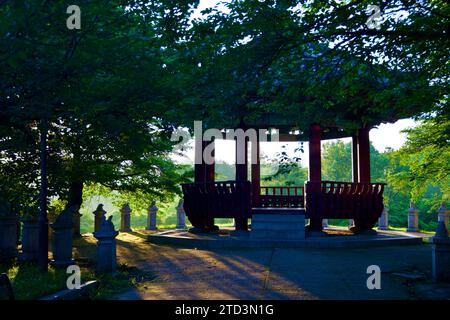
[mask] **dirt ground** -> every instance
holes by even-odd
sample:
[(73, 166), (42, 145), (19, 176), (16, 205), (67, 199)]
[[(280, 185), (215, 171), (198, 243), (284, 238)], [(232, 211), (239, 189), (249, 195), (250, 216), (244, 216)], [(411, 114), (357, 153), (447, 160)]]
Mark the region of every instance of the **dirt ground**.
[[(421, 245), (355, 249), (350, 248), (318, 249), (307, 248), (299, 249), (278, 248), (274, 249), (225, 249), (205, 250), (189, 249), (151, 244), (145, 241), (148, 231), (121, 233), (117, 239), (117, 254), (119, 264), (137, 269), (144, 273), (150, 273), (155, 276), (138, 282), (130, 290), (112, 298), (117, 299), (146, 299), (150, 300), (173, 299), (215, 299), (219, 300), (238, 299), (402, 299), (450, 299), (450, 284), (436, 284), (431, 279), (431, 245)], [(96, 248), (93, 236), (85, 235), (77, 244), (75, 258), (80, 259), (95, 260)], [(381, 270), (381, 289), (368, 290), (367, 285), (367, 267), (376, 264)]]

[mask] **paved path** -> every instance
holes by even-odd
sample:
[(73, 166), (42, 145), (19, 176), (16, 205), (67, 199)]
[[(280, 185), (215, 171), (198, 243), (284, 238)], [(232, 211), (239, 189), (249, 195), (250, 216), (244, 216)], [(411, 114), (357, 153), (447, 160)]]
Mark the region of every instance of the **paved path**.
[[(121, 234), (118, 238), (118, 262), (136, 267), (145, 272), (152, 272), (156, 277), (151, 281), (141, 282), (132, 290), (116, 297), (118, 299), (304, 299), (385, 299), (450, 298), (449, 286), (437, 286), (426, 280), (415, 282), (395, 275), (394, 273), (405, 273), (422, 275), (429, 280), (431, 267), (431, 249), (429, 245), (357, 249), (230, 249), (205, 250), (185, 249), (166, 246), (159, 246), (148, 243), (138, 234)], [(379, 265), (382, 271), (381, 290), (368, 290), (366, 285), (367, 275), (366, 270), (369, 265)]]

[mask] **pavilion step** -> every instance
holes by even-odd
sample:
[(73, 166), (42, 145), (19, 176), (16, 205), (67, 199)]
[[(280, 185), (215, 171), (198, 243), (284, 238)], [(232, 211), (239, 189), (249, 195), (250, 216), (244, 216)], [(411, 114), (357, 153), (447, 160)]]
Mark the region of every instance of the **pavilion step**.
[(287, 239), (294, 240), (305, 239), (305, 217), (301, 214), (291, 214), (293, 215), (285, 214), (254, 214), (252, 217), (251, 231), (250, 236), (255, 239)]
[(305, 225), (304, 221), (302, 222), (291, 222), (269, 221), (256, 221), (252, 220), (252, 230), (275, 230), (273, 231), (282, 230), (280, 231), (286, 230), (284, 231), (292, 230), (292, 231), (304, 229)]

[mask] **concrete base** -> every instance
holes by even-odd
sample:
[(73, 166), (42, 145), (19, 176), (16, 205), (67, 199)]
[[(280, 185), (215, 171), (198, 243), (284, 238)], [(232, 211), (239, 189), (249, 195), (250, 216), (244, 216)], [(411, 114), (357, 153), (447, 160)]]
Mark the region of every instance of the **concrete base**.
[(253, 211), (252, 223), (252, 227), (250, 235), (250, 239), (266, 239), (289, 240), (305, 240), (305, 220), (304, 209), (289, 209), (279, 208), (281, 209), (271, 208), (270, 210), (270, 214), (262, 209), (257, 209)]
[(249, 237), (251, 233), (249, 231), (239, 230), (234, 230), (229, 232), (229, 235), (233, 237), (247, 237), (247, 238)]
[[(307, 233), (306, 233), (308, 238), (318, 238), (327, 237), (328, 235), (324, 230), (320, 231), (314, 230), (309, 230), (311, 231), (307, 231)], [(327, 229), (329, 229), (328, 226)]]
[(322, 237), (308, 237), (305, 239), (289, 239), (261, 238), (263, 239), (254, 238), (250, 235), (237, 236), (232, 230), (222, 229), (221, 233), (195, 234), (185, 231), (175, 230), (171, 230), (153, 234), (148, 236), (148, 241), (155, 244), (175, 245), (180, 247), (210, 249), (219, 248), (324, 248), (356, 248), (375, 247), (405, 245), (415, 245), (423, 243), (425, 236), (415, 235), (392, 231), (386, 232), (380, 232), (376, 235), (354, 235), (350, 234), (342, 235), (345, 231), (349, 233), (347, 229), (330, 228), (325, 231), (326, 236)]
[(85, 283), (81, 285), (79, 289), (69, 290), (71, 289), (65, 289), (46, 296), (38, 300), (51, 300), (49, 301), (58, 300), (75, 300), (80, 298), (81, 297), (88, 296), (89, 291), (93, 290), (98, 288), (99, 284), (97, 280), (93, 280)]
[(356, 234), (361, 235), (377, 235), (377, 231), (373, 229), (367, 230), (362, 230), (358, 231), (355, 229), (350, 228), (350, 230)]
[(208, 234), (209, 232), (208, 230), (200, 228), (193, 227), (188, 229), (188, 232), (194, 234)]

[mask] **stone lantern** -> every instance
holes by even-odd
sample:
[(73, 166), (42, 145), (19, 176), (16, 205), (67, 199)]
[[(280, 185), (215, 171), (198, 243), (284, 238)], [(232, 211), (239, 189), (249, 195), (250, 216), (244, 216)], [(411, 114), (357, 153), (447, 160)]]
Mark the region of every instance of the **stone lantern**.
[(112, 221), (112, 216), (108, 217), (110, 218), (103, 217), (101, 223), (100, 230), (95, 232), (94, 236), (98, 241), (97, 243), (98, 247), (97, 268), (97, 272), (109, 272), (114, 273), (116, 269), (117, 265), (116, 238), (119, 232), (115, 230), (114, 225)]
[(176, 228), (179, 229), (185, 229), (186, 227), (186, 217), (184, 207), (184, 202), (181, 198), (180, 200), (177, 207), (176, 206), (177, 214), (177, 223)]
[(121, 225), (120, 232), (130, 232), (132, 231), (131, 226), (131, 213), (132, 211), (128, 203), (121, 208)]
[(380, 217), (378, 223), (379, 226), (378, 227), (379, 230), (388, 230), (389, 228), (389, 209), (385, 206), (383, 209), (382, 215)]
[(107, 213), (103, 208), (103, 204), (99, 204), (96, 210), (94, 212), (93, 210), (94, 218), (94, 232), (100, 230), (101, 223), (102, 219), (106, 214)]
[(419, 222), (418, 218), (419, 212), (418, 208), (417, 210), (414, 203), (412, 201), (410, 204), (410, 207), (408, 211), (408, 225), (407, 232), (418, 232), (419, 230), (418, 224)]
[(433, 278), (437, 281), (443, 281), (450, 282), (450, 239), (444, 222), (439, 220), (435, 236), (429, 239), (432, 246), (432, 270)]
[(148, 230), (158, 230), (157, 225), (157, 214), (158, 208), (155, 201), (153, 201), (148, 209), (147, 229)]
[(37, 261), (38, 257), (39, 247), (39, 227), (38, 218), (39, 210), (34, 207), (33, 208), (29, 208), (22, 219), (23, 226), (22, 229), (22, 251), (20, 255), (20, 261)]
[(449, 211), (445, 206), (445, 202), (442, 202), (440, 207), (438, 210), (438, 222), (443, 221), (448, 231), (449, 227)]
[(77, 207), (73, 206), (66, 209), (57, 217), (55, 221), (51, 226), (53, 230), (52, 248), (53, 254), (53, 259), (50, 263), (52, 266), (64, 268), (75, 263), (72, 257), (73, 225), (73, 215)]

